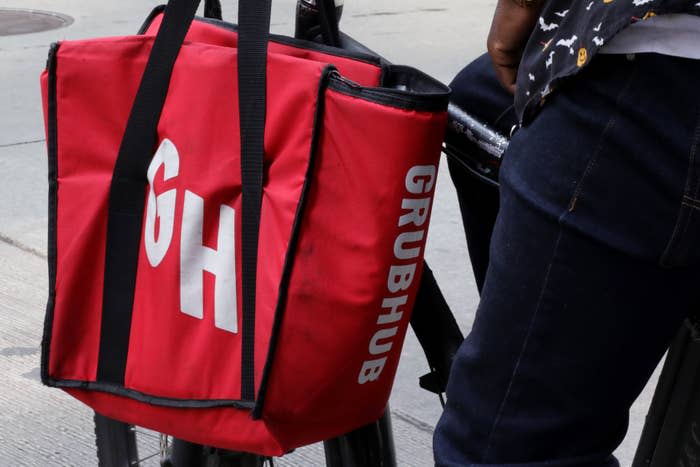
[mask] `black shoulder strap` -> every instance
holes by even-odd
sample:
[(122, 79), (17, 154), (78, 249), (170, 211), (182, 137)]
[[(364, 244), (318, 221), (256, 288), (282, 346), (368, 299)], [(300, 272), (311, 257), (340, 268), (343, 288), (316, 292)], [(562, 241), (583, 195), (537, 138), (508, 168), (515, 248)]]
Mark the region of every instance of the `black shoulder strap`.
[(271, 7), (271, 0), (239, 0), (238, 59), (239, 106), (241, 149), (242, 204), (241, 248), (242, 274), (242, 371), (241, 392), (243, 400), (255, 401), (254, 362), (254, 349), (258, 242), (263, 183), (264, 142), (266, 99), (266, 69)]
[(101, 331), (97, 375), (97, 381), (124, 384), (133, 303), (146, 188), (146, 171), (152, 157), (157, 135), (157, 126), (166, 96), (173, 67), (198, 5), (198, 1), (182, 0), (171, 0), (166, 6), (162, 24), (157, 35), (132, 107), (115, 165), (110, 190), (106, 246)]
[[(199, 4), (199, 0), (169, 0), (132, 108), (116, 162), (110, 189), (108, 224), (105, 258), (103, 308), (97, 377), (98, 381), (123, 384), (126, 365), (147, 179), (146, 173), (156, 145), (157, 127), (175, 61)], [(238, 47), (241, 155), (241, 169), (243, 189), (242, 224), (242, 279), (243, 339), (241, 399), (251, 401), (255, 400), (254, 364), (255, 302), (259, 222), (262, 196), (266, 94), (266, 66), (271, 0), (239, 0), (239, 40)]]

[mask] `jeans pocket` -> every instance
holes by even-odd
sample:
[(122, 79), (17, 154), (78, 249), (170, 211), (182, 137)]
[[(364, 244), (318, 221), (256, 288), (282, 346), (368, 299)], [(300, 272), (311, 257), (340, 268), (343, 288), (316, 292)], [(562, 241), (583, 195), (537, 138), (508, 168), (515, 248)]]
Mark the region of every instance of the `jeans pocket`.
[(700, 166), (698, 161), (700, 141), (700, 117), (699, 115), (689, 154), (689, 162), (684, 191), (680, 204), (678, 217), (666, 247), (661, 256), (659, 264), (664, 267), (678, 267), (683, 266), (700, 257), (700, 249), (693, 251), (691, 247), (699, 244), (700, 232), (700, 197)]

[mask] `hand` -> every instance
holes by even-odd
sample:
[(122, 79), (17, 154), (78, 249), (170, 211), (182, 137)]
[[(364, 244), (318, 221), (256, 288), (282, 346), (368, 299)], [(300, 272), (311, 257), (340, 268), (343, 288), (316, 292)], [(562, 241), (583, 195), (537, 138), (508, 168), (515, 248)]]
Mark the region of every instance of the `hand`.
[(536, 24), (545, 1), (498, 0), (487, 42), (487, 48), (495, 69), (498, 80), (509, 92), (514, 94), (518, 67), (526, 44)]

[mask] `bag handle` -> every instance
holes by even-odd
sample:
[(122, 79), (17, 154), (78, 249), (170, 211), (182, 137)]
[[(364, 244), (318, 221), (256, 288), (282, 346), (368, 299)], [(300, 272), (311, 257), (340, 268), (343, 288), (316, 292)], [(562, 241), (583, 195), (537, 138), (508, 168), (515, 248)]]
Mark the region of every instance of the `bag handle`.
[(338, 20), (336, 11), (335, 0), (317, 0), (317, 5), (319, 12), (321, 33), (325, 44), (335, 47), (341, 47)]
[(295, 38), (313, 41), (317, 41), (320, 33), (322, 43), (336, 47), (341, 47), (341, 42), (340, 35), (338, 26), (339, 18), (335, 0), (297, 0), (295, 28)]
[[(199, 0), (169, 0), (134, 101), (119, 150), (110, 187), (100, 345), (97, 374), (97, 381), (124, 384), (139, 249), (147, 181), (146, 175), (157, 140), (157, 128), (175, 61), (199, 5)], [(238, 67), (242, 193), (242, 252), (242, 364), (241, 397), (242, 401), (255, 401), (254, 368), (255, 301), (259, 223), (262, 199), (267, 49), (269, 34), (271, 0), (239, 0)]]
[(219, 0), (205, 0), (204, 9), (204, 17), (213, 19), (222, 20), (222, 13), (221, 4)]

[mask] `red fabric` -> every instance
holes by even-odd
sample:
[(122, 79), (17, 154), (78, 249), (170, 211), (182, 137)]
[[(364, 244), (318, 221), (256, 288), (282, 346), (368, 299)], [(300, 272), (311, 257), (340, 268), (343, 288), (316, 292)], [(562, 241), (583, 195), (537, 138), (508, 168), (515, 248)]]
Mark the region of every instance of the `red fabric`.
[[(375, 86), (379, 84), (382, 69), (376, 65), (336, 55), (329, 54), (276, 42), (273, 37), (268, 47), (270, 53), (287, 55), (323, 63), (332, 63), (347, 78), (363, 86)], [(195, 21), (188, 32), (186, 40), (194, 42), (201, 42), (233, 48), (237, 47), (237, 33), (203, 22)], [(155, 17), (153, 21), (144, 34), (154, 36), (157, 32), (162, 20), (162, 14)]]
[[(399, 221), (410, 212), (404, 200), (424, 200), (428, 217), (446, 113), (407, 111), (327, 90), (319, 144), (277, 347), (272, 366), (262, 420), (253, 421), (248, 411), (230, 408), (182, 409), (153, 405), (110, 394), (70, 388), (69, 393), (106, 415), (203, 444), (272, 455), (343, 433), (378, 418), (388, 398), (419, 280), (428, 221), (417, 225)], [(186, 190), (204, 199), (203, 243), (217, 249), (219, 205), (235, 208), (236, 275), (240, 279), (240, 167), (238, 131), (235, 34), (196, 22), (176, 62), (158, 129), (158, 141), (171, 140), (179, 154), (179, 175), (164, 181), (163, 167), (155, 174), (155, 193), (177, 190), (173, 240), (161, 263), (154, 267), (148, 261), (142, 236), (128, 355), (125, 388), (150, 396), (188, 400), (239, 399), (240, 393), (241, 335), (214, 327), (214, 278), (204, 272), (204, 318), (198, 319), (180, 312), (180, 247), (184, 197)], [(63, 42), (57, 56), (58, 207), (56, 300), (48, 371), (51, 379), (94, 382), (97, 374), (109, 183), (126, 122), (154, 38), (146, 36)], [(258, 388), (268, 353), (283, 267), (310, 156), (319, 82), (324, 67), (331, 62), (358, 81), (376, 85), (380, 71), (376, 66), (273, 43), (268, 60), (265, 179), (258, 260), (255, 354), (255, 381)], [(391, 266), (410, 268), (414, 266), (410, 288), (391, 293)], [(383, 300), (404, 296), (401, 319), (381, 323)], [(363, 363), (386, 357), (377, 380), (361, 382)], [(420, 233), (420, 239), (403, 245), (405, 258), (397, 258), (397, 237)], [(434, 174), (420, 179), (409, 176), (417, 166)], [(46, 112), (47, 78), (41, 80)], [(238, 328), (242, 328), (240, 304), (238, 300)]]
[[(384, 298), (402, 295), (389, 293), (387, 289), (389, 265), (422, 264), (422, 257), (398, 262), (394, 257), (394, 243), (399, 232), (421, 230), (410, 226), (398, 227), (403, 198), (432, 198), (433, 193), (418, 195), (407, 193), (404, 183), (407, 172), (415, 165), (436, 165), (446, 119), (444, 114), (407, 111), (380, 105), (331, 91), (326, 94), (324, 128), (307, 213), (302, 224), (301, 238), (290, 286), (289, 304), (304, 304), (288, 307), (270, 382), (267, 421), (291, 445), (304, 445), (311, 431), (313, 440), (347, 432), (337, 421), (343, 420), (350, 426), (360, 426), (381, 416), (389, 396), (420, 278), (420, 266), (416, 270), (400, 322), (381, 326), (377, 325)], [(369, 342), (379, 329), (391, 329), (395, 324), (399, 327), (390, 352), (374, 357), (368, 353)], [(358, 385), (358, 375), (364, 361), (385, 356), (388, 360), (378, 381)], [(301, 379), (315, 382), (308, 391), (289, 391)], [(333, 368), (333, 378), (319, 378), (320, 372)], [(294, 325), (296, 323), (317, 323), (315, 327)], [(305, 430), (292, 429), (291, 425), (304, 426)], [(425, 249), (425, 237), (422, 243), (413, 245)]]

